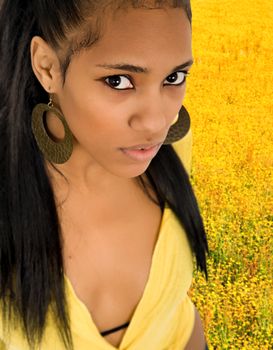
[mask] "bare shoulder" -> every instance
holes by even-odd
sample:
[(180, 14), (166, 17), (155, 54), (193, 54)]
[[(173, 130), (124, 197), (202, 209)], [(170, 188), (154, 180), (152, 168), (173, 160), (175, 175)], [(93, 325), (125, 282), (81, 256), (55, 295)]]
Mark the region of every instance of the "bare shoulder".
[(195, 321), (193, 330), (190, 338), (184, 350), (204, 350), (206, 345), (206, 341), (204, 333), (204, 331), (200, 315), (196, 307), (195, 308)]

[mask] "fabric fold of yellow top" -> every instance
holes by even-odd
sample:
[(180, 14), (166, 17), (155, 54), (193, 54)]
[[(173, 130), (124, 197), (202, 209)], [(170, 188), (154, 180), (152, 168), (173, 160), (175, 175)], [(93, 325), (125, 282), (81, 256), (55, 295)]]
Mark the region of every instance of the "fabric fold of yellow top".
[[(136, 308), (130, 323), (125, 333), (119, 348), (112, 346), (100, 333), (85, 306), (76, 295), (70, 282), (66, 276), (65, 279), (72, 333), (75, 350), (142, 350), (146, 349), (153, 350), (182, 350), (189, 340), (194, 324), (194, 306), (187, 293), (192, 283), (193, 265), (193, 256), (185, 233), (178, 220), (170, 208), (166, 207), (163, 214), (158, 239), (155, 246), (148, 280), (142, 297)], [(19, 330), (11, 327), (11, 334), (3, 334), (2, 319), (0, 314), (0, 350), (29, 350), (26, 340)], [(39, 350), (65, 350), (64, 346), (60, 340), (57, 332), (57, 328), (53, 321), (52, 313), (48, 312), (47, 325), (43, 340)], [(192, 133), (190, 129), (186, 136), (181, 140), (172, 145), (178, 154), (189, 174), (191, 169), (192, 147)]]

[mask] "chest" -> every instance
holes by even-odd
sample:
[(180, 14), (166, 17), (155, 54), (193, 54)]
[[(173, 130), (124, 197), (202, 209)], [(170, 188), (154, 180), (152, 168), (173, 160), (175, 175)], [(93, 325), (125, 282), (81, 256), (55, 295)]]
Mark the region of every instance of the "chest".
[[(135, 309), (143, 294), (149, 275), (154, 248), (158, 237), (162, 216), (161, 208), (149, 200), (132, 202), (129, 208), (125, 206), (114, 211), (104, 208), (104, 221), (102, 216), (94, 214), (92, 219), (92, 214), (83, 209), (78, 213), (70, 214), (70, 220), (63, 220), (62, 227), (64, 238), (64, 246), (63, 255), (65, 272), (71, 283), (77, 296), (85, 305), (99, 332), (114, 328), (130, 321)], [(126, 330), (126, 328), (105, 336), (105, 339), (114, 346), (118, 346)], [(81, 212), (81, 220), (76, 219), (78, 216)]]

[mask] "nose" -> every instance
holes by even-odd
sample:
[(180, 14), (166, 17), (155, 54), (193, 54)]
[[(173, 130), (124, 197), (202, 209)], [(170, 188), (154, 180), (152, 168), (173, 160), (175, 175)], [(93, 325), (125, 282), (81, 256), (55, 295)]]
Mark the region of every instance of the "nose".
[(168, 120), (166, 110), (166, 106), (163, 105), (162, 97), (146, 96), (145, 101), (143, 101), (138, 111), (131, 115), (129, 122), (130, 127), (135, 131), (141, 132), (145, 133), (147, 137), (153, 137), (153, 135), (162, 135), (168, 127)]

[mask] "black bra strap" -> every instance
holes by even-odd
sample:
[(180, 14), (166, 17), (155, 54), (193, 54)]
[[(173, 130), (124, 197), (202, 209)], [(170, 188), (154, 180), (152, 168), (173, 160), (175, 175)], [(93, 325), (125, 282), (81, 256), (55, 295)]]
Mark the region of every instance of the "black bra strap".
[(103, 336), (105, 336), (109, 334), (117, 331), (124, 328), (129, 327), (127, 326), (131, 323), (129, 322), (126, 323), (120, 326), (116, 327), (112, 329), (101, 332), (99, 333)]

